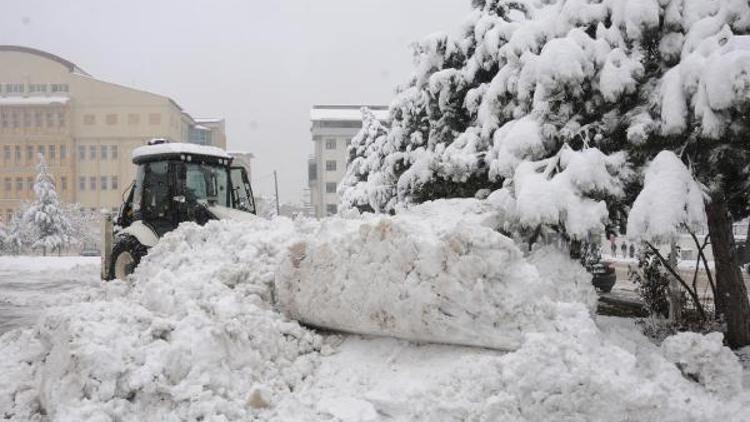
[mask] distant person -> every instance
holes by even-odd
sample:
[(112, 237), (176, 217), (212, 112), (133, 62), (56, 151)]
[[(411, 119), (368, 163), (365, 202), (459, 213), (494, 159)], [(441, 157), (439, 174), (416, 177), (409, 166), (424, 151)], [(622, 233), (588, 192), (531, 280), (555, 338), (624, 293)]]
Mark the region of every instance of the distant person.
[(622, 243), (621, 247), (622, 253), (622, 257), (625, 258), (627, 257), (627, 247), (625, 243)]
[(616, 236), (613, 234), (611, 234), (609, 238), (612, 255), (614, 257), (616, 257), (617, 246), (616, 243)]
[(631, 244), (629, 248), (629, 254), (630, 258), (634, 258), (635, 253), (635, 249), (633, 245)]

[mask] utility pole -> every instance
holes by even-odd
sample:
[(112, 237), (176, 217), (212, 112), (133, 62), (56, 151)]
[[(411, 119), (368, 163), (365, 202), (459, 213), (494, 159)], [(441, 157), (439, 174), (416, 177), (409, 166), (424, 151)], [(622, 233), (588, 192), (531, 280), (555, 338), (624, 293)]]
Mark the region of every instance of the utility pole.
[(274, 177), (275, 193), (275, 197), (277, 217), (280, 214), (279, 197), (278, 188), (277, 173), (275, 169), (273, 172)]

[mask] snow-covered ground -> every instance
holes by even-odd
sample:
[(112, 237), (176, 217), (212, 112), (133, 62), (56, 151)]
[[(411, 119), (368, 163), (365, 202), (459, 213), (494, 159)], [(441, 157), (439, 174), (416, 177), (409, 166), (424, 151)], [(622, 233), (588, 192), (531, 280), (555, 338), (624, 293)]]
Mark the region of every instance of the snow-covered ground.
[(98, 288), (98, 279), (99, 257), (72, 257), (2, 256), (0, 260), (0, 334), (14, 328), (30, 326), (34, 323), (44, 308), (56, 305), (68, 304), (86, 297), (92, 289)]
[[(368, 230), (381, 226), (386, 256), (367, 272), (373, 279), (404, 270), (395, 254), (406, 242), (418, 257), (429, 253), (457, 279), (470, 270), (457, 264), (477, 254), (508, 250), (505, 244), (487, 241), (489, 218), (466, 218), (459, 242), (446, 224), (429, 220), (418, 228), (433, 231), (418, 239), (408, 236), (410, 218), (383, 217), (361, 219), (363, 237), (338, 235), (350, 229), (341, 225), (283, 219), (242, 223), (213, 222), (204, 227), (186, 225), (165, 237), (142, 263), (132, 280), (98, 284), (96, 265), (72, 266), (88, 292), (46, 310), (34, 327), (7, 331), (0, 339), (0, 414), (11, 420), (109, 421), (172, 420), (492, 421), (588, 420), (630, 421), (746, 421), (750, 404), (750, 378), (733, 353), (722, 346), (719, 335), (681, 334), (655, 346), (627, 319), (592, 317), (584, 295), (564, 291), (555, 276), (533, 259), (517, 262), (526, 272), (551, 282), (550, 291), (534, 290), (538, 306), (520, 307), (515, 317), (526, 328), (516, 351), (508, 352), (471, 347), (418, 343), (392, 338), (318, 332), (287, 318), (276, 307), (278, 267), (297, 261), (296, 278), (319, 277), (325, 263), (338, 262), (345, 253), (362, 260), (374, 243), (366, 241)], [(378, 296), (392, 293), (388, 284), (369, 290), (354, 278), (337, 275), (332, 285), (361, 290), (362, 295)], [(447, 276), (430, 278), (414, 270), (413, 283), (433, 283), (436, 288), (448, 289), (457, 281)], [(494, 284), (510, 283), (511, 291), (527, 280), (500, 277), (483, 279), (490, 293)], [(489, 268), (506, 262), (468, 260), (482, 268), (482, 278), (495, 273)], [(446, 212), (434, 213), (423, 207), (419, 220), (444, 219)], [(513, 301), (496, 300), (498, 316), (514, 305)], [(473, 330), (468, 319), (454, 328)], [(395, 309), (394, 304), (381, 299), (383, 309)], [(540, 313), (548, 318), (545, 324), (529, 323), (540, 320)], [(20, 259), (18, 274), (29, 269)], [(311, 253), (300, 255), (301, 243)]]

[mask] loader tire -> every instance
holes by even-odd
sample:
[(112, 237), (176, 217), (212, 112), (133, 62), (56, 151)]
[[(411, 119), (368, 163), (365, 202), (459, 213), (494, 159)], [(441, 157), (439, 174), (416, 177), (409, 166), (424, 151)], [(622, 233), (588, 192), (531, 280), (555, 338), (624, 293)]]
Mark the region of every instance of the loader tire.
[(132, 274), (142, 258), (148, 253), (148, 248), (140, 243), (134, 236), (128, 235), (120, 235), (115, 238), (110, 264), (109, 275), (109, 280), (120, 279), (125, 279), (128, 275)]

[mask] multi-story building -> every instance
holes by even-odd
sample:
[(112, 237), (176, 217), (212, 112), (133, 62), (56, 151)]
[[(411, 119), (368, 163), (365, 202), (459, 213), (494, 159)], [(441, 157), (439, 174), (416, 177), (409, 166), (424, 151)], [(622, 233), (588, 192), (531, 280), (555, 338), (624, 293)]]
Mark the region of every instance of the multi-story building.
[(0, 46), (0, 217), (7, 221), (22, 201), (32, 199), (38, 153), (44, 155), (55, 179), (58, 195), (67, 202), (76, 202), (87, 208), (115, 208), (121, 201), (121, 193), (134, 178), (135, 167), (131, 163), (131, 151), (151, 138), (160, 137), (176, 141), (197, 140), (199, 131), (201, 142), (225, 148), (224, 121), (219, 119), (195, 120), (170, 98), (96, 79), (72, 62), (43, 51), (19, 46)]
[(362, 122), (361, 107), (368, 107), (380, 121), (385, 121), (388, 116), (387, 106), (359, 105), (313, 105), (310, 116), (312, 123), (311, 132), (314, 145), (314, 154), (308, 159), (308, 184), (310, 189), (311, 203), (316, 217), (320, 218), (337, 213), (337, 188), (345, 173), (347, 162), (347, 148), (351, 140), (361, 128)]

